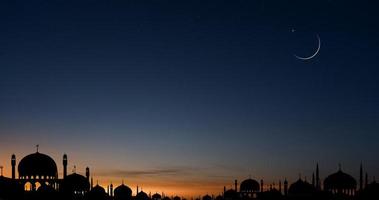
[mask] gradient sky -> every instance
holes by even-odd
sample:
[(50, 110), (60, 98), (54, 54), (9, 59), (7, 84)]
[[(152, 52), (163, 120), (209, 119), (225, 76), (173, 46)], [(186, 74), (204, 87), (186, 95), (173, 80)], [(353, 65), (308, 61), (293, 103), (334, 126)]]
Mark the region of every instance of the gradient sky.
[[(12, 1), (0, 2), (0, 164), (5, 166), (5, 175), (10, 176), (10, 155), (16, 153), (18, 160), (35, 151), (35, 145), (40, 144), (40, 151), (54, 157), (61, 173), (62, 153), (69, 155), (69, 169), (76, 165), (79, 173), (83, 173), (86, 166), (91, 167), (94, 178), (104, 185), (110, 182), (118, 184), (123, 180), (134, 189), (137, 184), (147, 191), (181, 195), (220, 194), (224, 186), (231, 187), (235, 178), (241, 180), (250, 177), (270, 183), (287, 177), (291, 181), (296, 180), (299, 173), (310, 177), (316, 163), (320, 163), (322, 178), (338, 169), (339, 162), (344, 170), (357, 178), (361, 160), (370, 176), (379, 176), (379, 133), (379, 60), (379, 37), (377, 4), (372, 1), (321, 0), (276, 1), (272, 0), (194, 1), (114, 1)], [(314, 59), (307, 61), (298, 60), (293, 55), (310, 56), (317, 46), (317, 33), (321, 39), (321, 51)]]

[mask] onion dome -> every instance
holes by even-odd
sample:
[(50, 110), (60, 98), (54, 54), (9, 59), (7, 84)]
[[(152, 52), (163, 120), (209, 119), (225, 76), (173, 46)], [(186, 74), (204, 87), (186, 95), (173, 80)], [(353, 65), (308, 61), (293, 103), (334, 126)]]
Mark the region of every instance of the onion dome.
[(147, 194), (144, 192), (143, 191), (139, 192), (136, 196), (136, 199), (139, 200), (148, 200), (149, 198)]
[(305, 181), (302, 181), (300, 178), (298, 181), (290, 185), (288, 192), (289, 195), (297, 196), (308, 195), (312, 195), (316, 190), (312, 185)]
[(115, 188), (114, 193), (115, 200), (127, 200), (131, 199), (132, 194), (132, 190), (127, 186), (123, 184)]
[(351, 189), (355, 189), (357, 184), (356, 180), (350, 175), (343, 172), (341, 171), (343, 170), (339, 170), (339, 171), (335, 173), (328, 176), (324, 181), (324, 189), (327, 190), (332, 190), (337, 189), (335, 190)]
[(89, 182), (87, 178), (81, 175), (74, 173), (65, 177), (62, 183), (62, 188), (65, 192), (74, 193), (81, 192), (85, 192), (89, 190), (90, 186)]
[(240, 185), (240, 192), (258, 192), (260, 190), (260, 186), (258, 182), (257, 181), (250, 178), (251, 179), (247, 179), (243, 181)]
[(20, 178), (21, 177), (28, 177), (29, 179), (32, 177), (36, 178), (37, 176), (41, 179), (45, 178), (52, 179), (56, 179), (58, 176), (57, 170), (57, 166), (54, 160), (50, 157), (44, 154), (37, 152), (38, 153), (31, 154), (23, 158), (20, 162), (18, 166), (18, 170)]
[(203, 200), (212, 200), (212, 197), (207, 194), (208, 195), (203, 196), (202, 199)]
[(152, 194), (152, 199), (155, 200), (160, 200), (162, 197), (160, 194), (156, 193), (153, 195)]
[(88, 194), (88, 199), (95, 200), (105, 200), (107, 199), (107, 195), (106, 194), (105, 189), (98, 185), (96, 185), (96, 186), (92, 188), (90, 192)]

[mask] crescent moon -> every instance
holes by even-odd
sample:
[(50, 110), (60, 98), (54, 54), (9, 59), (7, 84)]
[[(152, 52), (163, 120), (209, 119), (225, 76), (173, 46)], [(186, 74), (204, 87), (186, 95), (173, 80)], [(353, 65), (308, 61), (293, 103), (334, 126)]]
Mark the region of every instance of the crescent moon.
[(315, 57), (319, 53), (321, 46), (321, 40), (318, 34), (316, 34), (316, 36), (318, 40), (318, 46), (315, 52), (315, 54), (314, 52), (311, 56), (307, 57), (302, 57), (295, 54), (294, 55), (297, 59), (304, 60), (309, 60)]

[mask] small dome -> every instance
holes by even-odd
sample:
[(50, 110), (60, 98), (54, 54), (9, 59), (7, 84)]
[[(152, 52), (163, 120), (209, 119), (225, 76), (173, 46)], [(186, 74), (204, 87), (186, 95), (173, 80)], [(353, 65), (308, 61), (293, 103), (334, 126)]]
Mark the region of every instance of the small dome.
[(212, 200), (212, 197), (208, 195), (206, 195), (202, 197), (202, 200)]
[(294, 183), (290, 186), (288, 191), (289, 195), (310, 195), (314, 193), (315, 192), (315, 188), (312, 185), (305, 181), (302, 181), (300, 178), (298, 181)]
[(260, 190), (260, 186), (258, 182), (256, 180), (250, 179), (246, 179), (248, 180), (244, 180), (240, 185), (240, 192), (256, 192)]
[(76, 192), (88, 191), (90, 187), (89, 180), (88, 182), (87, 178), (81, 175), (74, 173), (65, 177), (62, 184), (62, 188), (63, 190), (71, 193)]
[(149, 198), (147, 194), (144, 192), (143, 191), (139, 192), (136, 196), (136, 199), (139, 200), (148, 200)]
[(57, 166), (54, 160), (50, 157), (44, 154), (38, 153), (39, 152), (32, 154), (31, 154), (23, 158), (20, 162), (18, 166), (18, 170), (19, 174), (20, 177), (24, 177), (28, 176), (30, 178), (31, 176), (36, 177), (36, 176), (43, 177), (57, 178)]
[(335, 173), (328, 176), (324, 181), (324, 186), (325, 190), (340, 189), (355, 189), (357, 184), (356, 180), (350, 175), (343, 172), (341, 171), (343, 170), (339, 170), (339, 171)]
[(123, 184), (115, 188), (114, 193), (115, 199), (119, 200), (124, 199), (130, 199), (132, 195), (132, 190), (127, 186)]
[(182, 199), (178, 196), (176, 196), (172, 199), (175, 200), (180, 200)]
[(152, 194), (152, 199), (156, 199), (154, 200), (158, 199), (161, 199), (162, 197), (160, 194), (156, 193), (153, 195)]
[(107, 198), (107, 194), (105, 192), (104, 188), (100, 187), (102, 186), (97, 185), (96, 186), (92, 188), (90, 192), (88, 194), (88, 199), (95, 200), (106, 200)]

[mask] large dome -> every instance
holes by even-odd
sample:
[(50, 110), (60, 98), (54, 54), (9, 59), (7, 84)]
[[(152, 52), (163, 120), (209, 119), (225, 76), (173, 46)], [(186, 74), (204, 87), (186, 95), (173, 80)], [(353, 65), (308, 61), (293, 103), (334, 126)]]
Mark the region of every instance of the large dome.
[(335, 173), (328, 176), (324, 181), (324, 187), (326, 190), (339, 189), (355, 189), (357, 184), (356, 180), (351, 176), (350, 175), (345, 173), (340, 170), (339, 171)]
[(245, 180), (241, 183), (240, 188), (240, 192), (256, 192), (260, 190), (260, 188), (259, 184), (256, 180), (250, 179), (246, 179), (248, 180)]
[(57, 178), (58, 175), (57, 170), (57, 166), (54, 160), (50, 157), (44, 154), (38, 153), (39, 152), (32, 154), (31, 154), (23, 158), (20, 162), (18, 166), (18, 170), (19, 174), (20, 177), (24, 177), (24, 179), (27, 175), (29, 178), (38, 176), (41, 178), (45, 178), (47, 177), (51, 179), (53, 178)]

